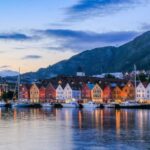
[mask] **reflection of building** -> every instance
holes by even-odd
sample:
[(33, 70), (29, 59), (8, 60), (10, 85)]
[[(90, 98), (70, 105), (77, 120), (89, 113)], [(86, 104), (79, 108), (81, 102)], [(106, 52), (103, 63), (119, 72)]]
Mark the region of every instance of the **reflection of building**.
[(120, 134), (120, 110), (116, 110), (116, 130), (117, 134)]

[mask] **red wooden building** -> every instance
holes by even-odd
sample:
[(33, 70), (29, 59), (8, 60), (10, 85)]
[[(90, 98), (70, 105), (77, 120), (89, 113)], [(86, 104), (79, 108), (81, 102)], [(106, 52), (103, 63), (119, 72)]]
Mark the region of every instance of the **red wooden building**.
[(21, 85), (20, 88), (20, 95), (19, 93), (20, 99), (29, 100), (30, 98), (30, 85)]
[(43, 86), (39, 86), (39, 101), (41, 102), (45, 102), (46, 100), (46, 88)]
[(81, 92), (81, 96), (85, 103), (86, 102), (88, 101), (91, 100), (91, 91), (87, 84), (83, 84), (82, 87)]
[(106, 85), (103, 89), (103, 101), (106, 102), (110, 102), (112, 99), (112, 91), (109, 85), (107, 87)]
[(56, 90), (57, 86), (56, 86), (51, 83), (49, 83), (46, 88), (46, 92), (45, 90), (46, 94), (46, 101), (52, 102), (56, 100)]

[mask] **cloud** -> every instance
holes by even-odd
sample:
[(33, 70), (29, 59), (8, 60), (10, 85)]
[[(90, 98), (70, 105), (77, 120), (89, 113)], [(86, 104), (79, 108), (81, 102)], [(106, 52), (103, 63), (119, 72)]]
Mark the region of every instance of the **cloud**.
[[(76, 51), (79, 51), (97, 47), (100, 47), (108, 45), (112, 45), (121, 44), (133, 39), (135, 37), (140, 33), (133, 31), (124, 31), (116, 32), (98, 33), (86, 31), (81, 31), (65, 29), (48, 29), (46, 30), (40, 31), (42, 34), (48, 37), (53, 38), (57, 40), (56, 42), (58, 42), (62, 45), (60, 46), (67, 49), (72, 49)], [(59, 49), (60, 48), (56, 48), (58, 51)], [(62, 47), (61, 49), (59, 50), (62, 50)]]
[(89, 17), (95, 15), (93, 14), (100, 15), (111, 15), (111, 14), (119, 11), (124, 9), (133, 8), (133, 6), (137, 6), (139, 4), (147, 2), (147, 0), (79, 0), (78, 3), (74, 4), (74, 5), (67, 9), (67, 16), (69, 16), (69, 19), (73, 20), (77, 19), (81, 19), (85, 18), (85, 19)]
[(0, 40), (8, 40), (21, 41), (30, 40), (35, 38), (36, 37), (32, 37), (22, 33), (0, 33)]
[(143, 23), (140, 28), (141, 29), (145, 31), (146, 31), (150, 30), (150, 24), (146, 23)]
[(22, 58), (23, 59), (36, 59), (34, 60), (42, 58), (42, 56), (38, 55), (28, 55)]
[(4, 66), (0, 66), (0, 69), (12, 68), (11, 67), (10, 65), (2, 65)]

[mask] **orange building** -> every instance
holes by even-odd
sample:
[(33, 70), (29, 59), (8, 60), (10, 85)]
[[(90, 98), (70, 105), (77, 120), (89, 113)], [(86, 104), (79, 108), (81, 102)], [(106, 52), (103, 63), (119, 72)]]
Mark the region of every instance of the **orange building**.
[(117, 86), (113, 88), (112, 91), (112, 96), (113, 100), (122, 100), (122, 94), (121, 96), (122, 92), (122, 91), (121, 87)]
[(30, 101), (36, 103), (40, 102), (39, 101), (40, 96), (39, 93), (40, 93), (39, 88), (37, 84), (32, 84), (31, 88), (30, 89)]
[(130, 81), (128, 81), (126, 85), (122, 88), (121, 96), (123, 100), (133, 100), (135, 96), (135, 88), (132, 82)]

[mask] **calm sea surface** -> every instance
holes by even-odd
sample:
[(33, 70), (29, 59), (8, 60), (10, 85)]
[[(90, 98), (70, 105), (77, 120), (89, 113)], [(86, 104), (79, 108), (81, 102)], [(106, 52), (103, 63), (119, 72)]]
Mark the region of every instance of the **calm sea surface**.
[(138, 150), (150, 149), (150, 110), (125, 110), (103, 109), (81, 109), (83, 110), (75, 109), (13, 109), (15, 110), (7, 109), (0, 109), (0, 150), (108, 150), (123, 150), (121, 149), (128, 150), (140, 149)]

